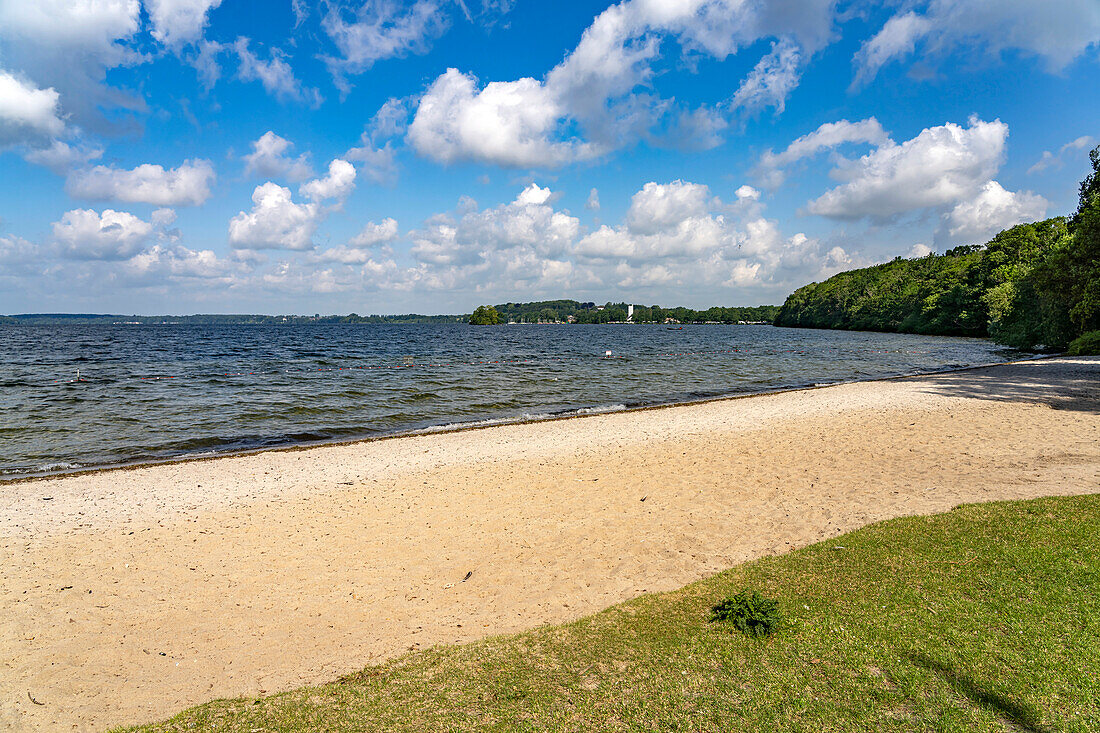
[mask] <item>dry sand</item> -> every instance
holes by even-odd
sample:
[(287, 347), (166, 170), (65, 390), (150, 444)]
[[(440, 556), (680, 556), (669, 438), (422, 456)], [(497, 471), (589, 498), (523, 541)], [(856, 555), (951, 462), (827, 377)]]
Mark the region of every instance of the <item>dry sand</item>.
[(948, 510), (959, 503), (1100, 491), (1100, 358), (1061, 358), (911, 379), (863, 383), (661, 409), (103, 472), (0, 486), (0, 728), (82, 730), (155, 720), (212, 698), (268, 693), (327, 680), (406, 651), (573, 619), (642, 593), (667, 590), (752, 558), (783, 552), (888, 517)]

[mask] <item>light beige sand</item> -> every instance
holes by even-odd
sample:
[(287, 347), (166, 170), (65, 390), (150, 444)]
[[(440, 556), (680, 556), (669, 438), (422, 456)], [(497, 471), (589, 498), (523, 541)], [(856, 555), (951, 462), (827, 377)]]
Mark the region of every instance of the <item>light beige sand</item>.
[(0, 728), (81, 730), (153, 720), (215, 697), (264, 694), (326, 680), (406, 651), (572, 619), (642, 593), (667, 590), (751, 558), (778, 553), (891, 516), (944, 511), (964, 502), (1100, 491), (1100, 358), (1045, 360), (930, 377), (850, 385), (654, 410), (106, 472), (0, 486)]

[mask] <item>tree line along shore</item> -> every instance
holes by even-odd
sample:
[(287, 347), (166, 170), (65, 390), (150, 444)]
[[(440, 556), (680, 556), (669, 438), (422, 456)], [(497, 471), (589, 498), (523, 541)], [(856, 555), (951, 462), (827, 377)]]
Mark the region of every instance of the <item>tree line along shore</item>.
[(988, 337), (1015, 348), (1058, 350), (1068, 347), (1075, 353), (1100, 353), (1100, 146), (1091, 152), (1092, 171), (1080, 184), (1078, 210), (1072, 215), (1023, 224), (1002, 231), (986, 244), (956, 247), (941, 255), (932, 254), (916, 259), (896, 259), (887, 263), (841, 273), (819, 283), (812, 283), (793, 292), (776, 314), (775, 325), (786, 326)]

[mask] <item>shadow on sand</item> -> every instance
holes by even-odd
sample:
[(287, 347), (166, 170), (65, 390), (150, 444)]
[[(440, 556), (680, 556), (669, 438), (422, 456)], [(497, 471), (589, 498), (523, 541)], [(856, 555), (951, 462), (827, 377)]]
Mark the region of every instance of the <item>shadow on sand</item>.
[(939, 395), (990, 400), (1044, 404), (1056, 409), (1100, 413), (1100, 357), (1060, 357), (924, 377), (929, 384), (928, 391)]

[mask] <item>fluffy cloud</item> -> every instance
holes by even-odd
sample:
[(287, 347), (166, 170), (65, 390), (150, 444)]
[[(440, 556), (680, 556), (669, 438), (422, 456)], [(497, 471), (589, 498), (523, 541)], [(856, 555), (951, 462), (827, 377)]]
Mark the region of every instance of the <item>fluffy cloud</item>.
[(386, 218), (380, 223), (369, 222), (354, 236), (348, 241), (347, 245), (329, 248), (317, 253), (316, 258), (317, 262), (336, 262), (349, 265), (353, 264), (366, 265), (374, 262), (374, 253), (379, 250), (387, 254), (392, 252), (386, 245), (396, 240), (398, 233), (398, 222), (392, 218)]
[(144, 103), (128, 94), (104, 85), (105, 70), (139, 59), (138, 55), (125, 46), (141, 28), (141, 7), (138, 0), (34, 0), (0, 0), (0, 43), (3, 47), (5, 66), (19, 69), (39, 87), (51, 87), (59, 93), (67, 112), (75, 123), (92, 128), (116, 129), (126, 121), (103, 115), (103, 110), (143, 109)]
[(253, 152), (245, 156), (246, 166), (246, 174), (262, 177), (279, 177), (294, 181), (304, 180), (312, 175), (312, 169), (308, 161), (308, 154), (303, 154), (294, 159), (287, 154), (293, 143), (279, 136), (272, 131), (268, 131), (257, 140), (251, 143)]
[(162, 283), (166, 280), (197, 279), (203, 280), (220, 279), (228, 281), (231, 267), (226, 261), (219, 259), (212, 250), (193, 250), (177, 245), (157, 244), (136, 254), (124, 263), (124, 272), (130, 277), (158, 284)]
[(552, 137), (565, 110), (540, 81), (528, 78), (512, 82), (493, 82), (479, 90), (476, 78), (451, 68), (433, 82), (422, 99), (408, 133), (408, 139), (420, 153), (440, 162), (449, 163), (465, 160), (477, 160), (513, 167), (561, 165), (575, 160), (596, 157), (603, 149), (576, 139), (556, 140)]
[[(833, 0), (798, 0), (788, 3), (748, 3), (741, 0), (685, 0), (676, 3), (624, 0), (601, 13), (583, 33), (577, 47), (541, 80), (528, 77), (512, 81), (486, 83), (482, 88), (474, 77), (452, 68), (435, 80), (422, 98), (407, 137), (418, 152), (441, 162), (472, 160), (513, 167), (555, 166), (596, 157), (641, 137), (673, 106), (667, 100), (634, 91), (651, 83), (664, 36), (676, 38), (685, 54), (704, 53), (721, 59), (762, 38), (780, 39), (742, 86), (738, 103), (753, 108), (769, 104), (781, 107), (796, 82), (799, 58), (820, 48), (832, 36)], [(706, 139), (700, 148), (714, 145), (715, 110), (702, 110), (702, 119), (710, 123), (700, 128)], [(690, 114), (685, 122), (700, 121)]]
[(142, 164), (131, 170), (126, 170), (103, 166), (73, 172), (67, 180), (66, 189), (69, 194), (77, 198), (145, 203), (161, 206), (198, 206), (208, 200), (211, 194), (210, 187), (215, 177), (215, 173), (211, 161), (196, 159), (184, 161), (179, 167), (167, 170), (160, 165)]
[(549, 204), (553, 196), (549, 189), (530, 183), (511, 203), (480, 211), (471, 200), (464, 200), (457, 214), (438, 216), (430, 219), (424, 228), (413, 233), (413, 255), (420, 261), (439, 265), (464, 264), (483, 262), (494, 253), (520, 248), (542, 256), (559, 255), (567, 249), (579, 232), (579, 220), (556, 210)]
[(911, 10), (891, 17), (876, 35), (864, 43), (854, 60), (857, 68), (856, 84), (864, 83), (874, 78), (880, 68), (891, 61), (911, 55), (920, 44), (928, 55), (942, 55), (963, 44), (977, 42), (988, 53), (996, 57), (1006, 50), (1016, 50), (1042, 58), (1049, 71), (1060, 70), (1100, 41), (1100, 5), (1093, 0), (1065, 0), (1038, 3), (1031, 0), (1002, 0), (990, 3), (985, 0), (931, 0), (919, 4), (924, 10)]
[(100, 214), (90, 209), (77, 209), (66, 212), (59, 221), (52, 224), (53, 236), (64, 256), (75, 259), (120, 260), (130, 258), (140, 251), (153, 232), (153, 225), (129, 213), (107, 209)]
[(646, 183), (641, 190), (634, 194), (623, 225), (618, 227), (603, 226), (580, 240), (575, 251), (580, 257), (600, 259), (653, 260), (674, 257), (698, 257), (719, 248), (735, 246), (734, 233), (722, 215), (712, 216), (710, 212), (712, 200), (708, 186), (675, 180), (670, 184)]
[(290, 189), (268, 182), (256, 187), (252, 195), (253, 209), (249, 212), (242, 211), (231, 219), (229, 226), (229, 241), (232, 247), (247, 249), (313, 250), (313, 237), (320, 223), (333, 208), (322, 205), (325, 200), (335, 199), (338, 207), (354, 187), (356, 173), (352, 164), (340, 159), (335, 159), (330, 163), (327, 176), (303, 183), (298, 192), (309, 199), (309, 203), (294, 203)]
[[(549, 295), (576, 288), (640, 290), (677, 286), (711, 292), (718, 298), (727, 297), (730, 287), (745, 292), (781, 294), (781, 290), (867, 261), (802, 234), (783, 236), (775, 222), (759, 216), (759, 192), (748, 186), (739, 186), (736, 203), (726, 204), (699, 183), (676, 181), (667, 184), (649, 183), (635, 194), (622, 224), (585, 234), (576, 218), (554, 207), (555, 193), (534, 183), (527, 186), (509, 203), (482, 209), (473, 200), (464, 197), (453, 211), (430, 216), (419, 229), (410, 232), (412, 265), (398, 265), (388, 248), (340, 246), (308, 254), (304, 259), (284, 261), (262, 277), (267, 286), (305, 292), (334, 292), (371, 289), (426, 293), (445, 291), (490, 294), (494, 297)], [(396, 236), (396, 222), (367, 226), (367, 242)], [(721, 211), (747, 210), (747, 218), (735, 220)]]
[(798, 46), (788, 40), (784, 40), (773, 44), (772, 50), (757, 64), (749, 75), (741, 84), (733, 98), (734, 105), (752, 111), (769, 106), (774, 107), (777, 113), (784, 112), (786, 99), (798, 84), (800, 76), (801, 53)]
[[(611, 282), (620, 288), (642, 288), (663, 285), (721, 288), (748, 288), (777, 287), (836, 272), (857, 262), (840, 247), (828, 249), (820, 242), (800, 234), (784, 238), (774, 221), (759, 216), (758, 192), (747, 185), (737, 188), (738, 204), (726, 205), (704, 185), (681, 181), (666, 184), (648, 183), (634, 195), (623, 226), (602, 226), (579, 240), (573, 251), (597, 282)], [(745, 203), (752, 204), (746, 219), (738, 221), (718, 212), (736, 210)]]
[(103, 49), (112, 49), (117, 41), (135, 34), (140, 27), (140, 5), (138, 0), (84, 0), (80, 2), (69, 0), (0, 0), (0, 27), (5, 37), (56, 43), (61, 45)]
[(316, 203), (329, 199), (335, 199), (342, 203), (355, 187), (356, 171), (354, 166), (342, 159), (334, 159), (329, 166), (328, 173), (324, 178), (316, 179), (302, 185), (299, 192)]
[(7, 235), (0, 235), (0, 262), (5, 266), (0, 273), (0, 277), (8, 276), (16, 274), (16, 270), (22, 271), (24, 266), (38, 262), (40, 258), (39, 249), (32, 243), (20, 237)]
[(755, 171), (764, 182), (774, 187), (781, 183), (785, 166), (845, 143), (873, 144), (872, 151), (854, 160), (837, 157), (830, 176), (841, 183), (807, 204), (808, 212), (843, 221), (869, 220), (880, 225), (912, 212), (931, 212), (940, 215), (940, 226), (936, 234), (937, 244), (981, 242), (1005, 227), (1044, 216), (1049, 202), (1030, 192), (1009, 192), (993, 179), (1004, 160), (1008, 126), (998, 120), (986, 122), (972, 116), (967, 127), (951, 123), (925, 129), (915, 137), (900, 144), (893, 142), (873, 117), (854, 124), (845, 120), (827, 124), (796, 140), (781, 153), (766, 151)]
[(66, 125), (60, 117), (59, 94), (53, 88), (41, 89), (0, 69), (0, 148), (16, 144), (37, 144), (62, 134)]
[(633, 195), (626, 217), (627, 224), (633, 233), (651, 234), (668, 228), (682, 222), (706, 216), (710, 197), (709, 187), (702, 185), (678, 180), (668, 184), (646, 183), (641, 190)]
[(293, 71), (286, 60), (286, 54), (279, 49), (272, 49), (268, 60), (264, 61), (251, 51), (249, 39), (241, 37), (232, 46), (239, 58), (238, 77), (243, 82), (259, 81), (267, 92), (281, 101), (297, 101), (319, 106), (323, 100), (318, 90), (314, 88), (305, 88), (294, 75)]
[(193, 42), (200, 38), (207, 20), (207, 13), (221, 4), (222, 0), (143, 0), (153, 26), (152, 35), (159, 41), (169, 47), (174, 47)]
[(87, 164), (103, 156), (103, 149), (97, 146), (82, 144), (71, 144), (55, 139), (46, 147), (30, 149), (24, 155), (25, 160), (31, 163), (44, 166), (61, 175), (67, 175), (73, 168)]
[(1003, 161), (1008, 127), (998, 120), (989, 123), (973, 117), (967, 128), (951, 123), (923, 130), (918, 136), (899, 145), (889, 140), (857, 160), (842, 163), (831, 173), (834, 177), (845, 182), (810, 202), (807, 209), (812, 213), (841, 220), (869, 219), (883, 221), (917, 209), (952, 206), (977, 193), (995, 174)]
[(347, 91), (345, 75), (362, 73), (377, 61), (388, 58), (405, 56), (410, 53), (422, 53), (427, 50), (429, 41), (441, 34), (446, 27), (445, 17), (437, 3), (426, 0), (420, 0), (408, 6), (389, 0), (378, 2), (363, 2), (353, 14), (339, 2), (331, 4), (322, 19), (322, 26), (340, 52), (340, 56), (326, 58), (338, 86)]
[(298, 204), (293, 201), (291, 191), (273, 182), (268, 182), (257, 187), (252, 194), (253, 209), (249, 212), (242, 211), (229, 222), (229, 241), (232, 247), (254, 249), (274, 249), (307, 250), (314, 248), (312, 238), (319, 224), (320, 207), (318, 203)]
[(348, 243), (351, 247), (360, 248), (371, 248), (394, 241), (398, 235), (398, 224), (395, 219), (387, 217), (380, 223), (368, 222), (359, 233), (350, 239)]
[(813, 156), (824, 150), (834, 148), (844, 144), (868, 143), (879, 147), (891, 140), (877, 120), (872, 117), (855, 123), (844, 120), (823, 124), (813, 132), (796, 139), (783, 151), (777, 154), (770, 150), (763, 153), (754, 174), (767, 186), (774, 189), (781, 185), (784, 179), (784, 168), (804, 158)]
[(396, 286), (412, 289), (437, 290), (448, 289), (511, 292), (521, 289), (567, 288), (574, 265), (566, 257), (579, 232), (579, 221), (565, 212), (556, 211), (550, 203), (554, 197), (550, 190), (531, 183), (512, 202), (481, 211), (472, 200), (463, 199), (455, 212), (430, 217), (421, 229), (411, 233), (412, 253), (417, 265), (394, 274)]
[(976, 197), (961, 202), (945, 217), (944, 225), (951, 240), (958, 243), (983, 243), (1002, 230), (1020, 223), (1041, 219), (1045, 217), (1049, 202), (1041, 196), (1028, 192), (1009, 192), (995, 181), (990, 181), (984, 184)]

